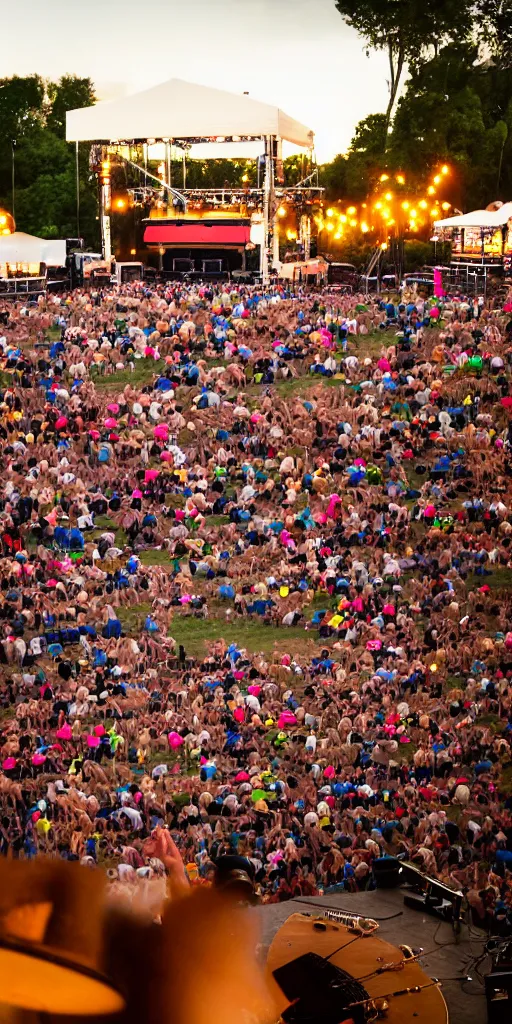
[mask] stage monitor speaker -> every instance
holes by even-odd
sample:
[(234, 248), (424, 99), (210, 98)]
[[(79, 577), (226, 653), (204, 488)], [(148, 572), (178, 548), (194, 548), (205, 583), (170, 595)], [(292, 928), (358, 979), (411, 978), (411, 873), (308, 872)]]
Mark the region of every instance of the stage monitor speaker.
[(399, 861), (393, 857), (379, 857), (373, 863), (373, 874), (377, 888), (387, 889), (398, 887), (400, 883), (400, 872), (401, 866)]
[(500, 971), (493, 971), (485, 977), (485, 989), (487, 1004), (487, 1008), (488, 1024), (504, 1024), (512, 1019), (512, 970), (504, 970)]

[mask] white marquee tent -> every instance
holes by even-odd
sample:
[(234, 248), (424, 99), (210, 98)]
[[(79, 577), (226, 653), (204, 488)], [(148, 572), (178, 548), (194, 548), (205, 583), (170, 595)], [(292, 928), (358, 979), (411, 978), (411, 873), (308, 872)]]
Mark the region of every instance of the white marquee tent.
[(495, 210), (478, 210), (465, 214), (448, 218), (434, 222), (434, 228), (472, 228), (497, 229), (506, 225), (512, 217), (512, 202), (507, 202)]
[(130, 96), (98, 103), (91, 107), (69, 111), (66, 115), (66, 141), (88, 141), (109, 142), (181, 139), (209, 139), (213, 141), (217, 138), (277, 136), (302, 148), (312, 148), (314, 136), (313, 132), (275, 106), (257, 101), (245, 95), (239, 95), (174, 79)]
[(24, 263), (39, 264), (43, 263), (48, 266), (63, 267), (66, 262), (66, 243), (65, 239), (51, 240), (39, 238), (23, 232), (15, 232), (9, 235), (0, 236), (0, 263)]

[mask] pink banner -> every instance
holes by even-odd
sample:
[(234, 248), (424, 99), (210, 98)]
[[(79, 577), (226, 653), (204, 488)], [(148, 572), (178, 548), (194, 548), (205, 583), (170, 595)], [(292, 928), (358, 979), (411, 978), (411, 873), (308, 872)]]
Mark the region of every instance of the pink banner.
[(440, 268), (434, 268), (434, 295), (437, 297), (443, 297), (446, 293), (443, 288), (442, 279), (442, 272)]

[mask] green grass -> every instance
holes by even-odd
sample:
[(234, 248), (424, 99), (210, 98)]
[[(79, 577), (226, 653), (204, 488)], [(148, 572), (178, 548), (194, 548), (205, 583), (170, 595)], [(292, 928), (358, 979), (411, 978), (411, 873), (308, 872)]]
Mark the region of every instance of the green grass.
[(218, 527), (229, 523), (229, 516), (225, 515), (212, 515), (206, 517), (206, 522), (207, 526), (212, 527)]
[[(302, 626), (288, 628), (284, 627), (267, 626), (258, 621), (240, 620), (229, 623), (220, 618), (199, 619), (194, 616), (183, 615), (178, 612), (170, 625), (169, 634), (177, 643), (183, 645), (188, 655), (198, 657), (204, 657), (208, 649), (207, 645), (223, 638), (227, 644), (234, 642), (252, 652), (273, 653), (275, 643), (283, 650), (299, 652), (300, 647), (310, 648), (312, 644), (318, 644), (317, 632), (306, 632)], [(151, 603), (143, 602), (133, 608), (121, 607), (116, 611), (123, 626), (123, 632), (129, 635), (139, 635), (143, 629), (145, 618), (151, 610)]]
[(467, 591), (473, 591), (484, 585), (488, 585), (491, 590), (512, 589), (512, 569), (508, 568), (499, 568), (487, 576), (481, 576), (474, 573), (470, 573), (465, 580), (465, 586)]
[(107, 515), (99, 515), (95, 516), (94, 523), (94, 528), (103, 532), (108, 531), (113, 531), (115, 532), (118, 528), (115, 522)]
[(145, 619), (151, 610), (151, 604), (148, 602), (143, 602), (133, 607), (119, 607), (117, 610), (118, 617), (122, 624), (124, 632), (130, 635), (138, 635), (142, 630)]
[(465, 682), (463, 678), (451, 675), (445, 679), (444, 685), (447, 691), (458, 689), (464, 690), (465, 686)]
[(267, 626), (255, 621), (240, 620), (228, 623), (220, 619), (198, 619), (186, 616), (178, 616), (171, 622), (169, 633), (175, 640), (177, 644), (182, 644), (188, 654), (195, 656), (204, 656), (207, 650), (207, 644), (222, 638), (228, 644), (234, 642), (252, 652), (272, 653), (276, 643), (290, 650), (294, 648), (298, 642), (315, 638), (301, 627), (277, 627)]
[(508, 796), (512, 795), (512, 762), (503, 768), (501, 773), (500, 788), (499, 786), (501, 792), (504, 796)]
[(133, 372), (129, 369), (118, 371), (108, 375), (100, 375), (94, 376), (94, 383), (96, 388), (110, 390), (120, 390), (127, 384), (131, 384), (135, 387), (139, 387), (152, 381), (156, 376), (160, 374), (165, 367), (165, 362), (162, 360), (155, 361), (152, 359), (141, 359), (135, 361)]
[(165, 549), (149, 549), (138, 552), (138, 556), (142, 564), (148, 566), (168, 566), (172, 564), (169, 552)]

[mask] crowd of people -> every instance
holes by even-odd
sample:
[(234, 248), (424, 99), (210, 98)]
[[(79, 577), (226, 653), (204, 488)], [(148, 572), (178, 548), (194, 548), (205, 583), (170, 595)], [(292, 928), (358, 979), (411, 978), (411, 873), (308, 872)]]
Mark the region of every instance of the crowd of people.
[(32, 304), (0, 302), (0, 623), (0, 842), (2, 855), (29, 859), (42, 852), (108, 871), (113, 891), (134, 897), (140, 885), (165, 876), (164, 833), (180, 855), (190, 884), (208, 884), (220, 856), (246, 857), (261, 899), (272, 902), (342, 888), (350, 892), (373, 887), (375, 861), (398, 854), (465, 893), (475, 922), (500, 927), (512, 924), (512, 424), (512, 300), (342, 295), (320, 290), (178, 283), (147, 286), (139, 283), (44, 296)]

